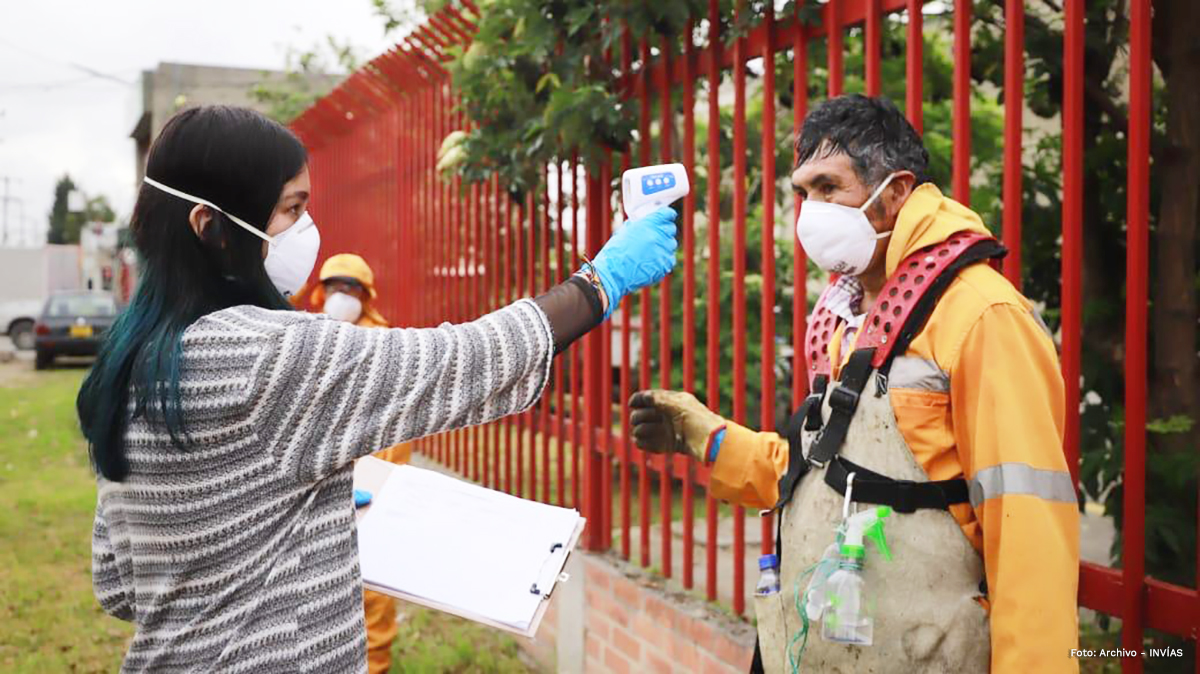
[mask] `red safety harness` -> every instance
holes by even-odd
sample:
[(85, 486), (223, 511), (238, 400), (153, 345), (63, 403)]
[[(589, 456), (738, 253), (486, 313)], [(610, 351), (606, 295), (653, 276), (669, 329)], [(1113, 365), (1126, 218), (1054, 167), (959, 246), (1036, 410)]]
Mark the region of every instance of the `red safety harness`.
[[(925, 247), (905, 259), (883, 287), (857, 338), (857, 345), (840, 374), (839, 386), (829, 388), (832, 369), (828, 347), (842, 320), (829, 310), (822, 297), (811, 318), (805, 340), (811, 394), (783, 428), (783, 435), (789, 439), (789, 467), (780, 484), (780, 498), (774, 509), (781, 509), (790, 499), (799, 479), (812, 468), (825, 468), (825, 482), (839, 493), (844, 493), (847, 474), (855, 472), (854, 493), (856, 501), (886, 505), (903, 514), (921, 508), (947, 509), (950, 504), (969, 502), (967, 484), (963, 479), (919, 483), (888, 478), (856, 465), (838, 455), (865, 386), (872, 374), (877, 378), (879, 395), (887, 390), (887, 377), (895, 356), (905, 353), (912, 340), (924, 327), (938, 300), (961, 269), (969, 265), (1004, 256), (1007, 250), (991, 236), (962, 231), (940, 243)], [(801, 431), (818, 432), (806, 460), (801, 447)], [(829, 419), (823, 422), (821, 409), (828, 394), (830, 409)]]

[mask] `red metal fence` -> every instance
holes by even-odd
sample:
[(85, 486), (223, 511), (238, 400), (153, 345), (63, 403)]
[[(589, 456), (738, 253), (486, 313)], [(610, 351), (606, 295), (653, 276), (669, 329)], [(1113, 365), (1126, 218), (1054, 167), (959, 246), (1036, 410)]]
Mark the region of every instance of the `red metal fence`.
[[(695, 562), (695, 493), (708, 482), (708, 469), (685, 458), (644, 455), (630, 443), (627, 400), (637, 387), (659, 386), (691, 389), (703, 357), (711, 407), (716, 407), (722, 366), (715, 347), (698, 354), (695, 339), (707, 329), (707, 344), (734, 342), (733, 419), (774, 429), (775, 337), (788, 337), (799, 355), (807, 310), (804, 274), (794, 279), (792, 326), (775, 326), (775, 198), (763, 198), (762, 222), (748, 222), (746, 174), (746, 69), (738, 66), (761, 56), (770, 65), (777, 53), (791, 53), (795, 127), (806, 116), (809, 69), (822, 64), (828, 71), (828, 96), (843, 93), (847, 31), (862, 29), (866, 94), (878, 94), (881, 87), (881, 32), (886, 13), (901, 16), (906, 34), (906, 110), (917, 131), (922, 130), (922, 0), (834, 0), (823, 5), (820, 26), (801, 25), (794, 16), (771, 17), (727, 47), (722, 41), (717, 0), (710, 0), (706, 41), (652, 46), (625, 43), (622, 57), (627, 97), (640, 101), (640, 142), (597, 172), (589, 173), (572, 157), (546, 169), (543, 190), (516, 203), (497, 182), (466, 186), (440, 180), (434, 169), (439, 144), (450, 131), (466, 127), (443, 66), (449, 46), (467, 44), (476, 27), (471, 12), (446, 8), (305, 112), (293, 125), (310, 149), (317, 220), (323, 224), (324, 255), (351, 250), (365, 255), (377, 272), (383, 313), (397, 325), (427, 326), (446, 321), (464, 321), (559, 282), (608, 237), (615, 214), (612, 179), (633, 163), (681, 161), (695, 174), (696, 101), (703, 82), (718, 92), (728, 71), (733, 86), (733, 219), (709, 226), (707, 244), (696, 241), (696, 199), (707, 199), (707, 213), (720, 213), (719, 180), (709, 180), (707, 194), (690, 194), (682, 207), (682, 264), (664, 285), (625, 301), (616, 319), (560, 357), (548, 392), (533, 410), (496, 423), (423, 440), (420, 448), (437, 461), (489, 486), (536, 499), (578, 507), (589, 519), (586, 546), (632, 557), (637, 529), (637, 561), (648, 567), (657, 542), (657, 570), (691, 588), (697, 583), (693, 567), (702, 567), (704, 594), (715, 600), (719, 586), (730, 588), (734, 611), (744, 612), (745, 514), (733, 509), (734, 563), (728, 577), (719, 577), (717, 559), (718, 508), (705, 498), (705, 563)], [(1125, 442), (1123, 569), (1081, 565), (1080, 604), (1123, 620), (1122, 646), (1139, 651), (1144, 627), (1197, 639), (1200, 605), (1196, 591), (1163, 583), (1144, 576), (1147, 269), (1150, 107), (1150, 0), (1131, 0), (1130, 5)], [(1081, 322), (1084, 1), (1065, 0), (1064, 21), (1061, 348), (1068, 418), (1064, 451), (1078, 476)], [(1005, 1), (1003, 241), (1011, 251), (1002, 271), (1020, 284), (1024, 3)], [(953, 107), (952, 194), (968, 204), (970, 189), (971, 0), (953, 1)], [(746, 320), (762, 321), (761, 419), (746, 419)], [(761, 84), (764, 186), (775, 183), (775, 69), (765, 67)], [(745, 315), (747, 227), (762, 228), (763, 309), (760, 316)], [(670, 283), (682, 283), (682, 380), (672, 380)], [(708, 176), (720, 176), (720, 101), (708, 95)], [(722, 227), (733, 232), (732, 304), (720, 306)], [(674, 561), (671, 526), (658, 525), (658, 541), (651, 541), (653, 521), (680, 520), (682, 560)], [(697, 273), (708, 274), (708, 315), (694, 315)], [(651, 102), (674, 96), (682, 111), (664, 104), (656, 139), (651, 133)], [(809, 43), (826, 40), (828, 63), (809, 64)], [(641, 354), (638, 372), (630, 371), (635, 326)], [(793, 377), (792, 403), (804, 397), (805, 377)], [(804, 251), (793, 241), (794, 269), (805, 270)], [(682, 157), (676, 156), (671, 132), (682, 127)], [(762, 521), (763, 550), (771, 547), (770, 521)], [(1126, 659), (1125, 671), (1141, 671), (1141, 661)], [(618, 381), (610, 376), (615, 353), (620, 356)], [(657, 327), (657, 373), (650, 369)], [(676, 493), (680, 496), (681, 517), (672, 518)]]

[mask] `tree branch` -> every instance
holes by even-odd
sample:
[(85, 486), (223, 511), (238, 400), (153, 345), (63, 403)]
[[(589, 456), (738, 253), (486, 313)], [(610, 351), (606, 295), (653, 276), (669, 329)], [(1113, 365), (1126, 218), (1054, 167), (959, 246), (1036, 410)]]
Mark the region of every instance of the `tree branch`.
[(1126, 134), (1128, 127), (1127, 114), (1111, 99), (1101, 86), (1093, 80), (1085, 78), (1084, 87), (1086, 96), (1099, 107), (1110, 119), (1109, 124), (1116, 131)]
[(1051, 0), (1042, 0), (1043, 4), (1045, 5), (1053, 11), (1059, 14), (1062, 14), (1064, 10), (1063, 10), (1062, 6), (1056, 3)]

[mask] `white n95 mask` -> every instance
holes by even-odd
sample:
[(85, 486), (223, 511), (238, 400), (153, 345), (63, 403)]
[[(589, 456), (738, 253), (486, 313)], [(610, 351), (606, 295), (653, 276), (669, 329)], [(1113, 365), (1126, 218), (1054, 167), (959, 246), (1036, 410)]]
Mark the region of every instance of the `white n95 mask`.
[(291, 227), (273, 237), (261, 236), (270, 243), (264, 263), (265, 270), (277, 289), (286, 297), (298, 293), (313, 270), (320, 248), (320, 236), (316, 224), (306, 211)]
[(186, 193), (145, 177), (144, 182), (164, 192), (194, 203), (206, 206), (220, 212), (247, 231), (268, 242), (269, 246), (264, 266), (268, 276), (279, 292), (286, 297), (294, 294), (301, 289), (314, 268), (320, 246), (320, 235), (315, 223), (306, 211), (291, 227), (272, 237), (209, 201)]
[(828, 272), (855, 276), (861, 274), (869, 265), (874, 254), (877, 241), (890, 236), (891, 232), (876, 233), (864, 212), (888, 185), (896, 174), (891, 174), (879, 185), (863, 205), (857, 208), (832, 203), (804, 200), (796, 226), (797, 235), (806, 253), (819, 267)]
[(341, 292), (336, 292), (329, 295), (324, 302), (323, 312), (333, 318), (350, 323), (356, 323), (361, 316), (362, 310), (362, 303), (357, 297)]

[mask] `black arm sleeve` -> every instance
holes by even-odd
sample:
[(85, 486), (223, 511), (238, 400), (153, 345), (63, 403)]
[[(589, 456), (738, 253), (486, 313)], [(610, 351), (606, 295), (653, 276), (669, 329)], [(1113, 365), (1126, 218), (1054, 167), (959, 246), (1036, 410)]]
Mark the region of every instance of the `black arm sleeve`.
[(554, 337), (554, 354), (560, 353), (576, 340), (601, 323), (603, 318), (603, 308), (597, 289), (586, 281), (576, 276), (572, 276), (565, 282), (555, 286), (533, 300), (544, 312), (550, 324)]

